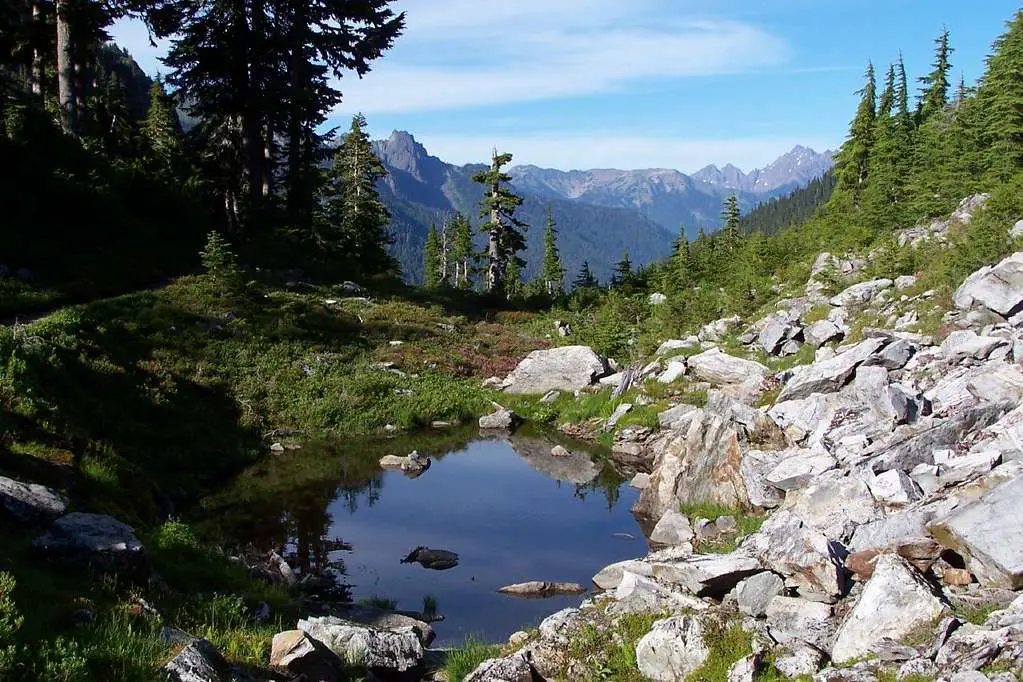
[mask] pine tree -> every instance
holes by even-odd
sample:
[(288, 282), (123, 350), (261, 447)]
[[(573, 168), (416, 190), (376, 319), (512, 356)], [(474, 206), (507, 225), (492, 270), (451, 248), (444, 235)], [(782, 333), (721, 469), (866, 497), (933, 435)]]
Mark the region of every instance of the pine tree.
[(841, 190), (851, 193), (855, 199), (867, 181), (869, 156), (873, 140), (873, 130), (876, 113), (876, 88), (874, 66), (869, 64), (865, 75), (866, 85), (858, 93), (861, 97), (857, 111), (851, 123), (849, 135), (836, 156), (836, 170)]
[(918, 109), (918, 121), (922, 121), (942, 111), (948, 105), (948, 96), (950, 87), (949, 74), (951, 67), (950, 56), (953, 51), (949, 43), (950, 32), (946, 29), (935, 41), (936, 48), (933, 69), (929, 74), (920, 78), (919, 81), (922, 85), (921, 96)]
[(561, 261), (556, 241), (557, 234), (556, 227), (552, 211), (548, 207), (545, 240), (545, 248), (541, 274), (541, 278), (544, 292), (549, 296), (559, 296), (563, 291), (563, 282), (565, 271)]
[(593, 275), (589, 267), (588, 261), (583, 260), (579, 273), (573, 282), (573, 290), (595, 289), (599, 286), (599, 282)]
[(388, 174), (373, 150), (367, 133), (365, 116), (358, 114), (353, 117), (350, 129), (339, 145), (324, 189), (323, 206), (319, 219), (319, 236), (322, 244), (335, 253), (346, 255), (358, 264), (364, 274), (376, 274), (395, 269), (396, 263), (386, 250), (391, 241), (387, 228), (390, 222), (390, 214), (377, 193), (377, 182)]
[(170, 171), (180, 157), (182, 151), (183, 137), (181, 126), (172, 99), (166, 92), (160, 77), (154, 80), (150, 89), (150, 104), (146, 118), (142, 124), (142, 135), (148, 149), (160, 170)]
[(229, 291), (237, 288), (240, 282), (240, 272), (236, 257), (229, 244), (218, 232), (213, 231), (208, 234), (206, 244), (200, 252), (201, 261), (204, 269), (211, 282), (215, 285)]
[(512, 256), (506, 263), (503, 279), (503, 292), (509, 300), (523, 297), (524, 291), (522, 276), (524, 263), (522, 259), (516, 256)]
[(444, 284), (441, 272), (442, 246), (435, 224), (430, 224), (424, 249), (424, 282), (426, 287), (431, 288), (435, 288)]
[(468, 218), (460, 213), (456, 213), (452, 219), (449, 228), (452, 234), (450, 252), (451, 261), (454, 265), (453, 282), (454, 287), (460, 289), (471, 289), (473, 271), (477, 256), (474, 248), (472, 234), (472, 227)]
[(725, 248), (730, 252), (734, 252), (738, 247), (741, 241), (740, 226), (741, 213), (738, 203), (737, 195), (733, 193), (726, 200), (721, 217), (723, 222), (722, 233)]
[(517, 253), (526, 247), (522, 232), (527, 226), (515, 217), (516, 209), (521, 205), (522, 199), (507, 188), (511, 178), (502, 169), (513, 160), (512, 154), (500, 154), (494, 148), (490, 168), (474, 175), (472, 180), (484, 186), (484, 196), (481, 202), (481, 216), (488, 221), (480, 225), (480, 230), (488, 235), (487, 266), (485, 281), (486, 290), (492, 292), (501, 290), (503, 278), (509, 261), (517, 257)]
[(622, 259), (615, 264), (610, 286), (614, 289), (621, 289), (630, 288), (634, 280), (633, 268), (628, 250), (623, 253)]
[(679, 236), (675, 242), (672, 256), (667, 271), (670, 275), (669, 283), (671, 289), (678, 291), (685, 289), (689, 284), (692, 272), (690, 245), (686, 234), (685, 227), (681, 225)]

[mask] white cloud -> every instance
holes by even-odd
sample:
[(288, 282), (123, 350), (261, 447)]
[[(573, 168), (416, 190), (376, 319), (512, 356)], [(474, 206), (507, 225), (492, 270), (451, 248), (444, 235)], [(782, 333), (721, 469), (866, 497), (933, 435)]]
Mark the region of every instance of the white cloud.
[(767, 164), (799, 144), (821, 151), (835, 147), (836, 140), (774, 137), (739, 139), (690, 139), (656, 136), (619, 136), (588, 133), (584, 136), (497, 134), (489, 136), (415, 135), (430, 153), (450, 163), (476, 163), (486, 161), (493, 147), (514, 154), (514, 165), (533, 165), (563, 169), (626, 168), (669, 168), (691, 173), (709, 164), (731, 163), (747, 171)]
[(627, 3), (608, 0), (521, 0), (515, 3), (474, 0), (439, 0), (408, 9), (408, 27), (393, 49), (364, 80), (346, 79), (343, 85), (345, 100), (338, 112), (387, 113), (433, 111), (617, 92), (634, 82), (736, 73), (775, 67), (787, 61), (791, 50), (781, 39), (753, 25), (733, 21), (709, 20), (685, 11), (681, 3), (669, 0), (631, 0)]

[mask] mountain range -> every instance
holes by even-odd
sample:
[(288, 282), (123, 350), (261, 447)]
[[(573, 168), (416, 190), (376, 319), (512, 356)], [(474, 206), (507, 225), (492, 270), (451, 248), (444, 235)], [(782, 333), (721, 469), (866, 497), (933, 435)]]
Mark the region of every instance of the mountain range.
[[(634, 265), (644, 264), (668, 255), (683, 224), (690, 240), (702, 229), (709, 232), (718, 229), (723, 200), (734, 191), (744, 211), (803, 186), (832, 168), (832, 154), (799, 146), (763, 168), (746, 173), (730, 164), (720, 168), (708, 166), (690, 176), (672, 169), (566, 171), (522, 165), (509, 168), (513, 189), (525, 200), (517, 215), (532, 228), (527, 231), (526, 277), (534, 276), (541, 262), (546, 209), (552, 210), (558, 227), (560, 251), (571, 281), (585, 260), (599, 279), (606, 282), (615, 263), (627, 249)], [(452, 165), (430, 154), (409, 132), (395, 131), (386, 140), (374, 141), (374, 149), (390, 174), (380, 182), (381, 196), (392, 212), (393, 253), (398, 257), (407, 280), (421, 281), (423, 244), (430, 224), (440, 225), (455, 210), (476, 218), (482, 189), (470, 180), (485, 164)]]

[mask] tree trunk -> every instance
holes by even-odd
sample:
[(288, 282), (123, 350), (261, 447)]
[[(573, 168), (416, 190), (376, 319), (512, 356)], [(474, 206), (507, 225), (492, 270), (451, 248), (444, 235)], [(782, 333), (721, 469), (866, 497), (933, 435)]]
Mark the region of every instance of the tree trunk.
[[(31, 91), (36, 95), (41, 95), (43, 88), (43, 57), (42, 52), (37, 46), (32, 49), (32, 60), (30, 68)], [(34, 30), (41, 21), (41, 11), (39, 0), (33, 0), (31, 9), (32, 19), (32, 26)]]
[(70, 0), (55, 0), (56, 13), (57, 68), (58, 74), (58, 99), (61, 127), (66, 134), (77, 137), (77, 112), (75, 86), (75, 70), (69, 20), (70, 8)]
[(272, 164), (273, 154), (273, 130), (268, 126), (265, 131), (262, 174), (262, 196), (267, 199), (271, 196), (273, 189)]
[(303, 147), (306, 143), (304, 131), (304, 93), (302, 87), (306, 63), (303, 57), (301, 34), (306, 28), (306, 4), (302, 2), (293, 4), (288, 39), (290, 50), (288, 69), (290, 91), (287, 130), (288, 150), (286, 188), (288, 217), (293, 227), (312, 228), (311, 223), (313, 199), (306, 179), (309, 169), (305, 167), (305, 156)]
[[(488, 237), (488, 255), (487, 290), (492, 292), (499, 288), (503, 266), (500, 246), (501, 232), (500, 216), (497, 208), (492, 208), (490, 212), (490, 227)], [(496, 186), (492, 190), (491, 196), (495, 206), (498, 198), (498, 192)]]
[(448, 225), (446, 220), (442, 221), (441, 244), (441, 254), (440, 277), (441, 282), (447, 282), (448, 276)]

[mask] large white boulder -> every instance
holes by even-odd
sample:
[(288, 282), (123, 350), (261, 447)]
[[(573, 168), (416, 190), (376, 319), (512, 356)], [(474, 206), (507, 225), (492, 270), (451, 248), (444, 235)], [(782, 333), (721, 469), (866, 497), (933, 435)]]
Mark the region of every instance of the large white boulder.
[(954, 302), (957, 307), (964, 310), (980, 305), (1007, 317), (1018, 311), (1023, 303), (1023, 252), (1016, 252), (992, 267), (985, 267), (970, 275), (955, 293)]
[(610, 372), (608, 361), (587, 346), (566, 346), (545, 350), (532, 351), (505, 380), (506, 392), (517, 394), (544, 394), (551, 390), (574, 391), (586, 388)]
[(401, 627), (390, 630), (378, 630), (354, 624), (332, 616), (323, 616), (300, 620), (297, 627), (327, 647), (351, 665), (362, 666), (403, 673), (419, 665), (424, 655), (424, 649), (414, 627)]
[(639, 670), (646, 678), (660, 682), (680, 682), (701, 666), (710, 655), (710, 649), (704, 638), (705, 630), (698, 617), (684, 615), (666, 619), (655, 622), (651, 631), (640, 640), (636, 648), (636, 659)]
[(847, 307), (851, 305), (864, 304), (869, 303), (877, 294), (893, 285), (893, 281), (886, 278), (885, 278), (854, 284), (830, 299), (831, 305), (838, 307)]
[(814, 393), (827, 393), (837, 391), (842, 388), (858, 366), (864, 362), (887, 343), (883, 338), (869, 338), (828, 360), (797, 369), (787, 383), (778, 398), (778, 403), (807, 397)]
[(730, 355), (716, 348), (688, 358), (687, 363), (691, 372), (698, 378), (716, 384), (741, 384), (752, 380), (761, 382), (771, 371), (765, 366), (757, 362), (740, 358)]

